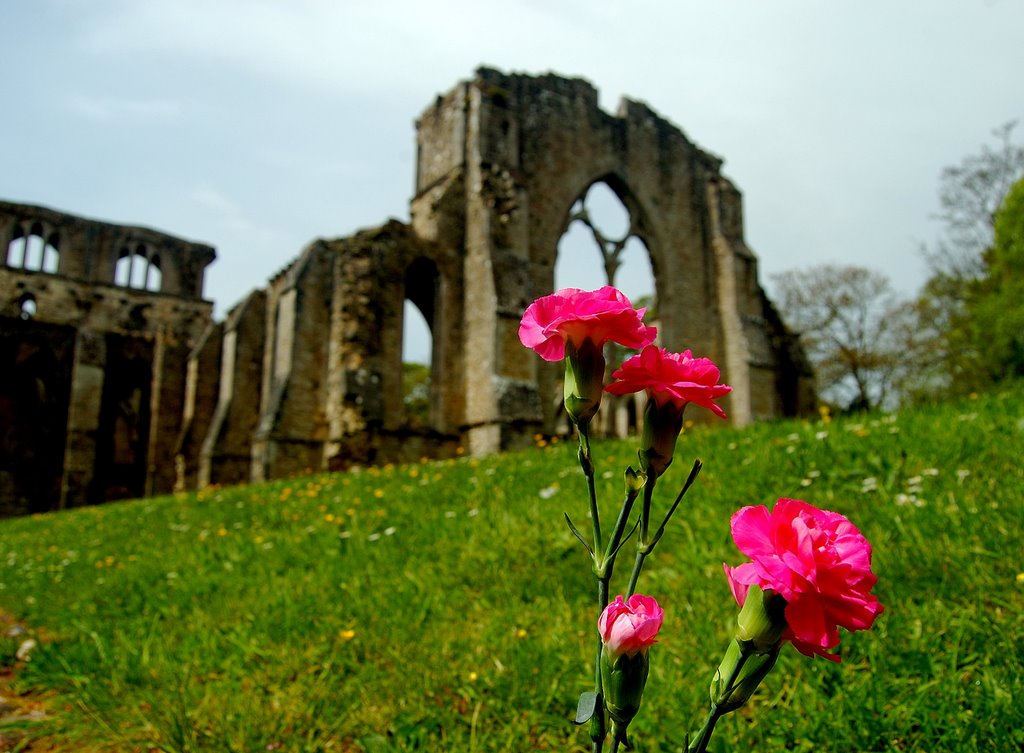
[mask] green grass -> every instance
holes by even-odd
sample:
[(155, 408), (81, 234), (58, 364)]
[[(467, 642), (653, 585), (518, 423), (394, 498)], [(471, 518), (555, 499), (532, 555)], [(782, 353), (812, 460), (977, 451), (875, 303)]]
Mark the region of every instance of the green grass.
[[(586, 556), (561, 519), (564, 510), (586, 531), (585, 486), (571, 446), (560, 444), (497, 457), (370, 470), (118, 504), (0, 522), (0, 607), (28, 624), (40, 643), (16, 679), (20, 689), (49, 693), (50, 722), (21, 723), (29, 742), (69, 751), (586, 751), (586, 734), (569, 724), (579, 693), (591, 689), (595, 587)], [(720, 564), (742, 561), (729, 536), (729, 517), (738, 507), (793, 496), (849, 516), (872, 542), (884, 613), (872, 631), (843, 636), (843, 664), (807, 659), (789, 648), (749, 706), (720, 722), (712, 751), (1011, 751), (1024, 747), (1024, 390), (1019, 388), (966, 402), (889, 416), (761, 424), (742, 430), (699, 428), (686, 432), (655, 503), (663, 511), (698, 455), (707, 464), (640, 579), (640, 591), (657, 596), (667, 612), (642, 711), (631, 728), (638, 751), (678, 751), (705, 715), (708, 685), (736, 615)], [(636, 452), (632, 442), (595, 444), (602, 508), (609, 528), (619, 500), (622, 470)], [(633, 549), (627, 543), (611, 593), (624, 589)], [(0, 659), (14, 662), (8, 639)]]

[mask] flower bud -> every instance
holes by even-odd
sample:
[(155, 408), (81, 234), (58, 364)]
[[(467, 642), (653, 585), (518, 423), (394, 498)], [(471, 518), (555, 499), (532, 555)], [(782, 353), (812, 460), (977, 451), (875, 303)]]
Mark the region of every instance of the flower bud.
[(614, 739), (624, 742), (628, 725), (639, 709), (648, 674), (649, 665), (648, 650), (654, 643), (663, 622), (664, 612), (653, 597), (634, 594), (625, 602), (620, 595), (604, 609), (598, 621), (598, 628), (603, 643), (600, 662), (604, 702), (612, 721), (612, 732)]
[(601, 347), (589, 339), (585, 339), (577, 348), (572, 341), (566, 342), (565, 353), (564, 401), (567, 413), (574, 424), (581, 429), (585, 428), (599, 409), (603, 393), (605, 370), (605, 360)]
[(660, 404), (652, 397), (647, 404), (644, 415), (644, 424), (640, 444), (639, 458), (642, 470), (654, 476), (661, 476), (672, 462), (678, 437), (682, 427), (683, 409), (670, 400)]
[(627, 494), (632, 493), (637, 493), (642, 490), (647, 481), (646, 476), (642, 471), (638, 471), (628, 465), (624, 473), (625, 485)]

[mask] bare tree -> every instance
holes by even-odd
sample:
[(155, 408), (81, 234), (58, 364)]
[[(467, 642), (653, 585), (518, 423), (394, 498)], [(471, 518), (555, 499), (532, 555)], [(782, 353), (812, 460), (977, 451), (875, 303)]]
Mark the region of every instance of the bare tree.
[(940, 211), (937, 216), (943, 223), (943, 235), (932, 248), (923, 249), (931, 272), (917, 303), (919, 314), (919, 337), (928, 339), (929, 358), (908, 382), (907, 392), (918, 399), (927, 399), (959, 390), (967, 384), (961, 376), (971, 372), (979, 361), (984, 361), (984, 342), (965, 335), (970, 329), (969, 299), (986, 273), (985, 252), (992, 246), (996, 213), (1013, 184), (1024, 176), (1024, 146), (1013, 142), (1012, 137), (1016, 122), (1010, 122), (992, 131), (996, 143), (983, 145), (978, 153), (963, 158), (959, 164), (945, 168), (941, 175), (939, 191)]
[(984, 271), (982, 253), (992, 245), (995, 214), (1013, 184), (1024, 175), (1024, 146), (1012, 142), (1012, 134), (1017, 121), (1011, 121), (993, 130), (994, 145), (984, 144), (978, 153), (963, 158), (959, 164), (946, 167), (941, 174), (939, 192), (940, 210), (937, 217), (944, 224), (944, 236), (933, 249), (924, 249), (934, 278), (963, 282), (979, 278)]
[(777, 303), (784, 321), (798, 335), (815, 370), (820, 396), (844, 409), (866, 409), (890, 405), (897, 401), (897, 389), (903, 372), (913, 360), (915, 352), (915, 310), (912, 303), (899, 297), (884, 274), (862, 267), (825, 265), (773, 275)]

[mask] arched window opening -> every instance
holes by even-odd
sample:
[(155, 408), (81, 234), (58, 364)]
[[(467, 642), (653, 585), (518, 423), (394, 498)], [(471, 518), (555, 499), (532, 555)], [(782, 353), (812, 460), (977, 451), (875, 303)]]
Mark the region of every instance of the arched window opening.
[(429, 368), (432, 358), (432, 334), (428, 323), (419, 308), (411, 300), (407, 299), (404, 301), (403, 318), (403, 350), (402, 359), (403, 363), (412, 363), (424, 366)]
[(20, 318), (24, 320), (29, 320), (35, 318), (37, 311), (37, 303), (35, 297), (31, 294), (26, 294), (20, 298)]
[(59, 241), (60, 243), (59, 234), (53, 233), (45, 245), (43, 252), (43, 261), (41, 271), (50, 274), (56, 274), (59, 270), (60, 262)]
[(432, 337), (426, 321), (416, 305), (407, 299), (404, 303), (403, 318), (402, 386), (403, 394), (403, 404), (406, 423), (412, 426), (426, 427), (430, 425), (431, 403), (431, 355)]
[(573, 205), (569, 213), (570, 224), (559, 242), (554, 281), (555, 289), (570, 287), (592, 289), (611, 284), (623, 291), (633, 301), (641, 298), (652, 299), (654, 291), (653, 274), (648, 250), (637, 234), (636, 222), (620, 199), (606, 183), (599, 182), (592, 185), (585, 195)]
[(123, 287), (130, 287), (131, 273), (134, 262), (134, 255), (126, 249), (122, 249), (120, 256), (115, 266), (114, 284)]
[(405, 298), (403, 308), (402, 356), (403, 402), (406, 424), (416, 427), (433, 427), (434, 399), (433, 359), (436, 304), (439, 282), (439, 276), (435, 263), (421, 257), (408, 266), (405, 276)]
[[(591, 290), (607, 285), (613, 285), (623, 292), (636, 307), (647, 306), (650, 312), (644, 320), (653, 325), (654, 279), (649, 251), (640, 236), (637, 219), (610, 186), (602, 181), (594, 184), (570, 209), (567, 230), (560, 240), (554, 272), (554, 289), (573, 287)], [(608, 397), (594, 423), (606, 436), (624, 436), (637, 429), (637, 407), (629, 401)], [(632, 352), (610, 344), (605, 354), (610, 374)], [(549, 400), (556, 410), (556, 424), (563, 429), (569, 429), (561, 412), (561, 388), (559, 384)]]
[(160, 292), (162, 284), (162, 272), (160, 266), (160, 260), (158, 256), (154, 256), (150, 261), (147, 267), (146, 272), (145, 289), (151, 292)]
[(15, 232), (13, 239), (9, 243), (6, 256), (6, 265), (11, 268), (15, 269), (19, 269), (23, 267), (27, 238), (19, 227)]
[(158, 256), (149, 258), (145, 244), (139, 244), (133, 251), (124, 247), (115, 266), (114, 283), (119, 286), (159, 293), (162, 285), (162, 273), (160, 267), (160, 261)]
[(22, 268), (28, 271), (37, 271), (42, 270), (45, 245), (43, 238), (39, 235), (32, 233), (26, 237), (25, 251)]
[(16, 230), (14, 237), (8, 245), (6, 256), (6, 265), (11, 268), (29, 271), (39, 271), (54, 274), (59, 270), (59, 252), (57, 246), (59, 235), (52, 234), (49, 240), (44, 240), (44, 230), (40, 224), (36, 222), (27, 234), (20, 228)]

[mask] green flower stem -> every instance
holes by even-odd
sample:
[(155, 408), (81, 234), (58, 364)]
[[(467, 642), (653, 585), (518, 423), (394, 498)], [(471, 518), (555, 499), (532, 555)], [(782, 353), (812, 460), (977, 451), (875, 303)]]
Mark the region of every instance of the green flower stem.
[(722, 689), (713, 700), (709, 713), (702, 727), (687, 749), (687, 753), (705, 753), (712, 736), (718, 720), (732, 709), (726, 706), (744, 666), (753, 652), (743, 642), (735, 641), (739, 648), (739, 656), (724, 683), (718, 686)]
[[(602, 637), (598, 631), (595, 664), (595, 691), (597, 695), (597, 704), (590, 725), (590, 732), (593, 745), (593, 753), (601, 753), (606, 733), (606, 727), (601, 670), (600, 662), (603, 645)], [(598, 591), (599, 615), (608, 604), (609, 583), (610, 575), (598, 578)]]
[(725, 714), (715, 706), (711, 711), (703, 726), (699, 732), (697, 737), (690, 745), (686, 753), (705, 753), (718, 720)]
[(654, 490), (657, 480), (657, 475), (649, 469), (644, 489), (644, 495), (640, 520), (640, 533), (637, 548), (637, 552), (626, 595), (626, 599), (633, 595), (646, 557), (653, 549), (653, 543), (648, 540), (650, 509)]
[[(593, 528), (593, 553), (595, 574), (598, 578), (598, 600), (599, 614), (607, 607), (610, 575), (610, 567), (606, 567), (606, 560), (602, 555), (602, 538), (598, 506), (596, 496), (595, 473), (589, 438), (589, 423), (577, 424), (579, 439), (579, 450), (578, 457), (583, 472), (587, 480), (590, 510)], [(597, 703), (590, 725), (590, 733), (593, 745), (593, 753), (601, 753), (606, 735), (606, 728), (600, 665), (602, 641), (599, 633), (597, 639), (595, 665), (595, 692), (597, 696)]]
[(579, 451), (578, 456), (580, 464), (587, 481), (589, 501), (594, 535), (593, 544), (593, 550), (596, 554), (602, 551), (602, 541), (599, 514), (596, 496), (595, 477), (595, 471), (591, 453), (588, 425), (577, 426), (579, 438)]
[(649, 537), (650, 506), (657, 477), (651, 471), (644, 489), (644, 501), (640, 524), (641, 530), (636, 557), (628, 588), (627, 598), (635, 593), (636, 585), (646, 557), (652, 552), (664, 533), (666, 526), (678, 507), (683, 497), (694, 482), (702, 467), (701, 460), (696, 460), (685, 483), (653, 537)]

